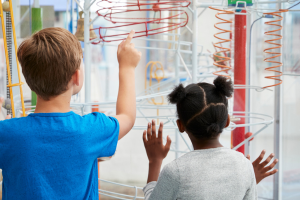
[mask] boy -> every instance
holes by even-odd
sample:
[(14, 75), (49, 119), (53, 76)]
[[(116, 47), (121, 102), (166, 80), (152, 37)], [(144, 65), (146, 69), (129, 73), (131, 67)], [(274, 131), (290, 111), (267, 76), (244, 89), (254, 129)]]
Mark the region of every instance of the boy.
[(76, 37), (66, 30), (61, 28), (47, 28), (36, 33), (20, 45), (17, 55), (22, 68), (22, 72), (29, 86), (37, 95), (37, 102), (35, 113), (27, 115), (29, 117), (11, 119), (0, 122), (0, 167), (3, 171), (3, 200), (22, 199), (86, 199), (97, 200), (98, 198), (97, 157), (110, 157), (115, 153), (117, 142), (129, 132), (134, 125), (136, 113), (135, 96), (135, 69), (141, 57), (141, 53), (136, 50), (131, 42), (134, 32), (130, 33), (127, 39), (118, 46), (117, 54), (119, 65), (119, 91), (115, 117), (109, 117), (100, 113), (93, 113), (83, 116), (79, 116), (70, 110), (70, 104), (71, 96), (78, 93), (82, 88), (84, 75), (82, 63), (82, 52), (80, 44)]

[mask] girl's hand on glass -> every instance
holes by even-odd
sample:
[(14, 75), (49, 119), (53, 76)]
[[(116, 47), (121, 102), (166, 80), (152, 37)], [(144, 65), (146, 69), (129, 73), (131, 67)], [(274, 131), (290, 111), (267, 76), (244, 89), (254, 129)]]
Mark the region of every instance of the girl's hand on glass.
[[(273, 169), (276, 164), (277, 164), (278, 160), (279, 159), (275, 159), (270, 165), (268, 165), (274, 156), (274, 155), (272, 152), (269, 156), (265, 161), (261, 162), (263, 159), (266, 151), (264, 150), (263, 150), (258, 158), (252, 163), (256, 179), (257, 184), (262, 180), (265, 178), (274, 174), (277, 173), (278, 170), (277, 169)], [(250, 160), (250, 155), (245, 156)], [(273, 171), (270, 171), (271, 170)]]
[(162, 161), (167, 155), (170, 149), (171, 141), (170, 137), (168, 135), (166, 145), (163, 144), (163, 124), (161, 121), (159, 128), (157, 136), (156, 133), (156, 125), (155, 120), (152, 120), (152, 124), (148, 122), (147, 131), (144, 131), (143, 136), (144, 145), (146, 150), (147, 155), (150, 163), (155, 162), (162, 162)]

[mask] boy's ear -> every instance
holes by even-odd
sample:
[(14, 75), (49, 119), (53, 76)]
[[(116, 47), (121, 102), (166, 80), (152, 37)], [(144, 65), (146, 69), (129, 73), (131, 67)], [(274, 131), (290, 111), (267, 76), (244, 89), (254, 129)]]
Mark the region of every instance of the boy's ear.
[(228, 113), (228, 116), (225, 128), (229, 126), (230, 122), (230, 115)]
[(182, 134), (185, 130), (185, 128), (181, 120), (179, 118), (176, 122), (179, 130)]
[(78, 86), (80, 85), (80, 70), (76, 70), (76, 71), (73, 75), (72, 77), (73, 83), (74, 84)]

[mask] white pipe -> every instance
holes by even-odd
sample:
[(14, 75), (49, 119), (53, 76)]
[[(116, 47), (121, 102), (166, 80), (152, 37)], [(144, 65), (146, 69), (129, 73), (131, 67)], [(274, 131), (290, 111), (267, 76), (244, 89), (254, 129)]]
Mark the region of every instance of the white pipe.
[(20, 27), (19, 27), (24, 20), (25, 18), (29, 13), (29, 8), (28, 8), (23, 15), (19, 21), (16, 26), (16, 29), (20, 29)]
[(34, 0), (34, 2), (33, 7), (36, 8), (40, 8), (39, 0)]
[(90, 8), (93, 4), (94, 4), (96, 0), (93, 0), (88, 7), (89, 10)]
[[(283, 140), (282, 134), (283, 130), (282, 129), (283, 122), (282, 121), (282, 117), (283, 111), (282, 113), (283, 103), (283, 90), (282, 83), (274, 88), (275, 91), (274, 96), (274, 155), (275, 153), (274, 159), (278, 159), (279, 161), (275, 166), (275, 168), (279, 170), (278, 171), (274, 176), (273, 187), (273, 199), (276, 200), (281, 200), (282, 198), (282, 171), (283, 173), (282, 166), (283, 161), (282, 158), (282, 138)], [(276, 60), (276, 61), (283, 62), (282, 56), (279, 56)], [(282, 7), (281, 3), (278, 3), (277, 8), (279, 11)], [(282, 35), (283, 31), (279, 30), (276, 34)], [(278, 48), (277, 52), (282, 53), (282, 48)], [(282, 44), (282, 39), (277, 41), (277, 43)], [(283, 71), (283, 66), (280, 66), (279, 71)], [(279, 21), (278, 24), (283, 25), (283, 21)], [(274, 82), (278, 84), (278, 81)]]
[[(90, 0), (85, 0), (84, 5), (85, 10), (84, 11), (84, 54), (85, 80), (85, 102), (89, 103), (90, 101), (91, 103), (91, 56), (89, 38), (90, 40), (89, 18), (90, 20), (89, 11)], [(76, 1), (78, 0), (74, 0)]]
[[(84, 11), (83, 7), (79, 4), (81, 3), (77, 1), (79, 0), (75, 0), (75, 1), (78, 6), (78, 8), (79, 6), (81, 10)], [(87, 0), (89, 1), (91, 0)]]
[(236, 150), (247, 142), (251, 140), (253, 137), (254, 139), (254, 135), (255, 136), (259, 133), (266, 128), (267, 128), (268, 125), (265, 126), (258, 131), (248, 138), (246, 139), (242, 142), (236, 146), (232, 148), (232, 150)]
[[(190, 78), (194, 81), (194, 80), (193, 76), (190, 74), (189, 70), (184, 61), (182, 57), (178, 51), (177, 53), (184, 67)], [(192, 57), (194, 54), (196, 53), (192, 53)], [(194, 67), (193, 65), (193, 69), (194, 71)], [(197, 79), (197, 75), (196, 78), (195, 79)]]
[(192, 82), (195, 83), (197, 82), (197, 77), (198, 69), (197, 71), (198, 55), (197, 51), (198, 43), (198, 14), (197, 10), (196, 1), (193, 2), (193, 3), (192, 24), (193, 33), (192, 38), (193, 45), (192, 46)]
[(212, 6), (223, 6), (223, 4), (221, 3), (199, 3), (197, 6), (197, 8), (206, 8)]
[(281, 3), (287, 3), (287, 1), (257, 1), (252, 3), (257, 4), (268, 4)]
[[(175, 84), (178, 85), (180, 82), (179, 69), (180, 59), (179, 61), (179, 57), (178, 55), (177, 57), (175, 53)], [(178, 152), (180, 147), (179, 144), (179, 134), (182, 134), (177, 130), (175, 130), (175, 148), (176, 152), (175, 153), (175, 157), (176, 159), (179, 158), (179, 154)], [(180, 33), (181, 29), (179, 28), (177, 33), (179, 34), (178, 38), (177, 51), (178, 49), (177, 54), (179, 54), (179, 51), (181, 46), (180, 41), (181, 43), (180, 39), (181, 41)], [(173, 38), (176, 39), (176, 36)], [(176, 41), (177, 40), (173, 41), (176, 42)], [(188, 28), (187, 26), (186, 28)]]
[[(249, 45), (247, 45), (246, 50), (246, 85), (250, 85), (251, 78), (250, 77), (251, 72), (251, 68), (249, 65), (249, 52), (248, 54), (250, 47), (251, 44)], [(247, 44), (251, 43), (250, 42), (250, 29), (252, 21), (252, 17), (251, 13), (248, 17), (247, 15), (247, 23), (246, 28), (247, 26), (247, 32), (246, 34)], [(251, 101), (250, 97), (251, 93), (251, 91), (252, 90), (248, 89), (246, 91), (246, 102), (245, 108), (246, 106), (246, 112), (250, 112)], [(250, 143), (249, 141), (245, 143), (245, 155), (250, 155)], [(249, 126), (245, 128), (246, 132), (246, 133), (251, 131)], [(248, 118), (246, 121), (246, 123), (250, 123), (250, 119)]]

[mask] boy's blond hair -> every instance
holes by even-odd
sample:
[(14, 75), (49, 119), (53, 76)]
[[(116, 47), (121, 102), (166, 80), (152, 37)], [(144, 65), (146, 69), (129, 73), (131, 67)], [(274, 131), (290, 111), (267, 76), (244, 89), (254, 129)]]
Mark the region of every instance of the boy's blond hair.
[(83, 57), (80, 43), (75, 36), (65, 29), (61, 28), (46, 28), (36, 33), (21, 43), (18, 50), (17, 55), (22, 68), (22, 72), (25, 78), (27, 83), (32, 91), (36, 92), (36, 94), (45, 100), (49, 100), (50, 98), (61, 94), (68, 89), (68, 83), (70, 82), (72, 75), (80, 68), (82, 56)]

